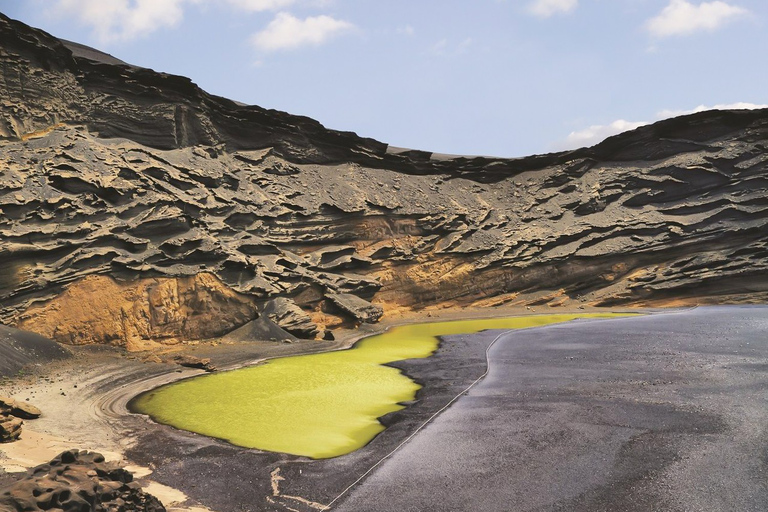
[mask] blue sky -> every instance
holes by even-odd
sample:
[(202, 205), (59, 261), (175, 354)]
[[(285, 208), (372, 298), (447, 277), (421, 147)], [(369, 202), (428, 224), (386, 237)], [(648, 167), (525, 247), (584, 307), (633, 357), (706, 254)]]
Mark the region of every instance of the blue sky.
[(763, 0), (113, 0), (0, 0), (0, 12), (61, 37), (96, 47), (134, 64), (189, 77), (209, 92), (240, 101), (311, 117), (331, 128), (351, 131), (395, 145), (447, 153), (521, 156), (593, 144), (609, 134), (680, 113), (720, 106), (766, 106), (768, 102), (768, 69), (763, 60), (768, 49), (768, 3)]

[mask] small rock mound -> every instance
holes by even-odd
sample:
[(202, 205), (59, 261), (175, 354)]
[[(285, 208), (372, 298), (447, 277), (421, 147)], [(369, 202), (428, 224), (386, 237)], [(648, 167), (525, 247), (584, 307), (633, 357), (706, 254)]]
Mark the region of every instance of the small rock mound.
[(49, 463), (41, 465), (31, 470), (27, 477), (5, 488), (0, 490), (0, 512), (21, 511), (60, 511), (69, 512), (82, 511), (105, 512), (109, 511), (142, 512), (162, 512), (166, 510), (157, 498), (142, 491), (140, 485), (134, 481), (131, 473), (115, 464), (106, 462), (102, 455), (94, 452), (70, 450), (60, 454)]

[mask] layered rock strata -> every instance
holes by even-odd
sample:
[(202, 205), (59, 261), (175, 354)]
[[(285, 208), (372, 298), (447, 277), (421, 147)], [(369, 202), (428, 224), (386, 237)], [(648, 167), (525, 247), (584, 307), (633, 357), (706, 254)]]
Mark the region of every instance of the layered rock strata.
[(271, 315), (287, 331), (311, 337), (338, 325), (374, 321), (391, 309), (439, 305), (562, 304), (617, 305), (760, 301), (768, 296), (768, 110), (706, 112), (664, 121), (611, 138), (593, 148), (517, 159), (448, 156), (396, 148), (351, 133), (328, 130), (314, 120), (236, 103), (205, 93), (187, 79), (127, 65), (95, 50), (65, 42), (6, 18), (0, 18), (0, 167), (0, 320), (70, 343), (108, 342), (131, 347), (211, 337), (246, 324), (277, 299), (288, 316)]

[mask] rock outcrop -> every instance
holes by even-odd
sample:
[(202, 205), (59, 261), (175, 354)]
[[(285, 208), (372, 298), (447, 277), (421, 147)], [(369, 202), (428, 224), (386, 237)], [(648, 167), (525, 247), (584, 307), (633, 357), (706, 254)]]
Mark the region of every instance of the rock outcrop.
[(16, 318), (17, 325), (24, 329), (33, 330), (58, 342), (76, 345), (96, 343), (109, 343), (135, 350), (150, 348), (154, 343), (173, 344), (183, 340), (205, 339), (220, 336), (253, 319), (258, 315), (254, 299), (237, 293), (221, 283), (217, 277), (207, 273), (202, 273), (187, 277), (155, 277), (119, 282), (109, 276), (94, 275), (83, 278), (67, 287), (61, 294), (42, 304), (32, 306)]
[[(768, 299), (768, 110), (706, 112), (659, 122), (609, 139), (593, 148), (515, 159), (451, 156), (396, 148), (346, 132), (330, 130), (310, 119), (236, 103), (205, 93), (187, 79), (138, 68), (0, 16), (0, 166), (0, 320), (70, 343), (106, 342), (141, 348), (151, 341), (169, 342), (210, 337), (247, 324), (274, 298), (287, 298), (308, 314), (320, 333), (342, 322), (375, 320), (377, 309), (357, 315), (363, 300), (383, 310), (443, 305), (549, 304), (638, 305), (755, 301)], [(344, 308), (337, 297), (346, 297), (359, 306)], [(86, 301), (83, 313), (70, 305)]]
[(358, 323), (377, 323), (383, 314), (383, 310), (380, 306), (374, 305), (354, 295), (348, 294), (329, 294), (328, 298), (331, 302), (334, 305), (344, 313), (353, 317)]
[(30, 470), (28, 476), (6, 488), (0, 489), (0, 511), (65, 511), (69, 512), (80, 511), (106, 512), (111, 511), (138, 512), (164, 512), (165, 508), (157, 498), (142, 491), (141, 486), (133, 480), (132, 474), (115, 464), (107, 463), (102, 455), (94, 452), (71, 450), (60, 454), (49, 463)]
[(301, 338), (314, 338), (319, 330), (317, 325), (312, 321), (311, 317), (290, 299), (283, 297), (279, 297), (269, 301), (264, 308), (263, 313), (278, 326), (287, 332)]

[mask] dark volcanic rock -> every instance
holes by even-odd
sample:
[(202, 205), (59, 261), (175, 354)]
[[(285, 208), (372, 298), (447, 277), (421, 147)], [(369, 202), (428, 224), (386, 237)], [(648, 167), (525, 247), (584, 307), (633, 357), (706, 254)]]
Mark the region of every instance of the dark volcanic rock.
[(332, 303), (346, 314), (352, 317), (359, 322), (364, 323), (375, 323), (380, 319), (383, 314), (383, 310), (380, 306), (374, 305), (356, 296), (349, 294), (328, 294), (327, 297)]
[(0, 489), (0, 511), (63, 511), (67, 512), (84, 511), (102, 512), (113, 511), (138, 512), (164, 512), (165, 508), (156, 498), (142, 491), (140, 485), (133, 481), (133, 476), (127, 471), (114, 464), (106, 463), (102, 455), (92, 452), (72, 450), (63, 452), (49, 463), (30, 470), (28, 476), (4, 489)]
[(303, 310), (290, 299), (282, 297), (279, 297), (268, 302), (263, 310), (263, 314), (284, 330), (300, 338), (311, 339), (319, 332), (319, 328)]
[[(314, 120), (210, 96), (187, 79), (124, 64), (97, 51), (67, 43), (0, 15), (0, 250), (0, 321), (29, 327), (68, 343), (105, 342), (139, 346), (151, 338), (174, 342), (222, 335), (255, 319), (257, 306), (283, 296), (320, 315), (325, 294), (350, 294), (388, 309), (434, 305), (561, 304), (659, 304), (761, 301), (768, 296), (768, 110), (713, 111), (667, 120), (616, 136), (591, 148), (516, 159), (454, 156), (394, 148), (353, 134), (326, 129)], [(68, 318), (74, 309), (61, 297), (96, 297), (94, 307)], [(108, 303), (108, 323), (101, 320), (98, 303)], [(183, 280), (202, 275), (211, 276), (194, 286)], [(118, 280), (115, 286), (97, 280), (104, 274)]]

